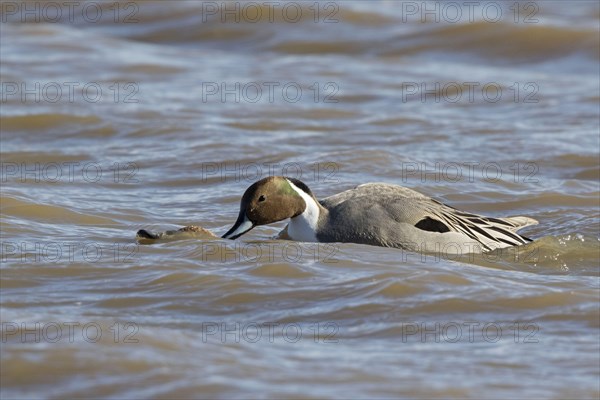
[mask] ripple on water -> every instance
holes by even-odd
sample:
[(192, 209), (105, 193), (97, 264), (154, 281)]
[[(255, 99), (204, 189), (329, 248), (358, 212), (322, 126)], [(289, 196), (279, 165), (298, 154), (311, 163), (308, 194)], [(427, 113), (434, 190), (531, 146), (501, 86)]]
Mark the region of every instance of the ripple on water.
[(32, 219), (38, 221), (43, 221), (49, 223), (54, 223), (58, 222), (79, 225), (89, 225), (93, 226), (102, 225), (115, 225), (115, 221), (106, 217), (87, 214), (77, 212), (65, 207), (45, 204), (38, 204), (10, 197), (1, 197), (2, 213), (7, 216), (27, 220)]
[(3, 116), (0, 120), (5, 131), (26, 132), (54, 129), (71, 125), (76, 126), (83, 126), (87, 125), (98, 124), (102, 121), (100, 117), (93, 115), (84, 116), (64, 114), (30, 114), (32, 115), (8, 116)]
[(290, 279), (301, 279), (313, 277), (316, 274), (308, 269), (304, 269), (299, 265), (276, 263), (271, 264), (265, 264), (254, 267), (250, 272), (251, 275), (262, 277), (266, 277)]

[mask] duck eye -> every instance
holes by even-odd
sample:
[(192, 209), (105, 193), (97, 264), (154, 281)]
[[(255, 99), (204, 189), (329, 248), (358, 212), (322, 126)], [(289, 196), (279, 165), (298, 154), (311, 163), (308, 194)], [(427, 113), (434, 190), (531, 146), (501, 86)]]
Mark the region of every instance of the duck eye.
[(260, 202), (264, 202), (266, 199), (264, 195), (261, 195), (258, 200)]

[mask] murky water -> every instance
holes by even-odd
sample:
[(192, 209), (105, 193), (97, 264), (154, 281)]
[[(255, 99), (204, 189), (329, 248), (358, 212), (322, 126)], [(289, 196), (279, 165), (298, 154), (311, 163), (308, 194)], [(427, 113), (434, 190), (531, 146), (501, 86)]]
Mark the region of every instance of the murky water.
[[(596, 2), (497, 2), (462, 4), (407, 2), (237, 3), (148, 1), (57, 6), (50, 2), (2, 3), (1, 46), (2, 257), (1, 280), (1, 398), (111, 397), (116, 398), (322, 398), (419, 397), (500, 398), (598, 398), (600, 366), (599, 319), (600, 156), (599, 7)], [(136, 244), (135, 233), (140, 228), (167, 230), (195, 223), (222, 235), (234, 222), (242, 193), (256, 178), (285, 174), (302, 179), (321, 198), (366, 182), (381, 181), (405, 185), (464, 210), (493, 216), (526, 215), (541, 222), (522, 233), (537, 240), (528, 246), (479, 256), (420, 255), (399, 250), (348, 244), (307, 244), (272, 239), (285, 224), (257, 228), (237, 241), (190, 238), (147, 245)]]

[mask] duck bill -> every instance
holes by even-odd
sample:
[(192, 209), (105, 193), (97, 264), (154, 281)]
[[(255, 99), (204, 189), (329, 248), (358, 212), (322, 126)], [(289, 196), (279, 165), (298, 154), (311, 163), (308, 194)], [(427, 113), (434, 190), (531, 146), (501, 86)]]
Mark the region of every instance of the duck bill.
[(222, 236), (222, 238), (229, 239), (235, 239), (246, 233), (252, 229), (254, 225), (247, 217), (243, 210), (239, 215), (237, 220), (231, 229), (227, 233)]

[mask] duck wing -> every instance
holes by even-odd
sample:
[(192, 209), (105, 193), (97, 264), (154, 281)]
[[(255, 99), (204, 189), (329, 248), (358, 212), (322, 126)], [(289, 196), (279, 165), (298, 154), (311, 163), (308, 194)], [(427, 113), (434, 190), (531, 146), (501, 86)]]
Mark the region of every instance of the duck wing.
[[(432, 199), (430, 204), (426, 206), (427, 215), (420, 221), (415, 224), (415, 227), (425, 230), (431, 230), (430, 227), (437, 227), (446, 226), (447, 230), (461, 233), (478, 242), (482, 245), (484, 250), (488, 251), (493, 249), (526, 244), (533, 240), (516, 233), (518, 230), (526, 226), (534, 225), (539, 222), (531, 218), (520, 216), (514, 217), (498, 218), (488, 217), (461, 211)], [(434, 223), (431, 221), (438, 221)]]

